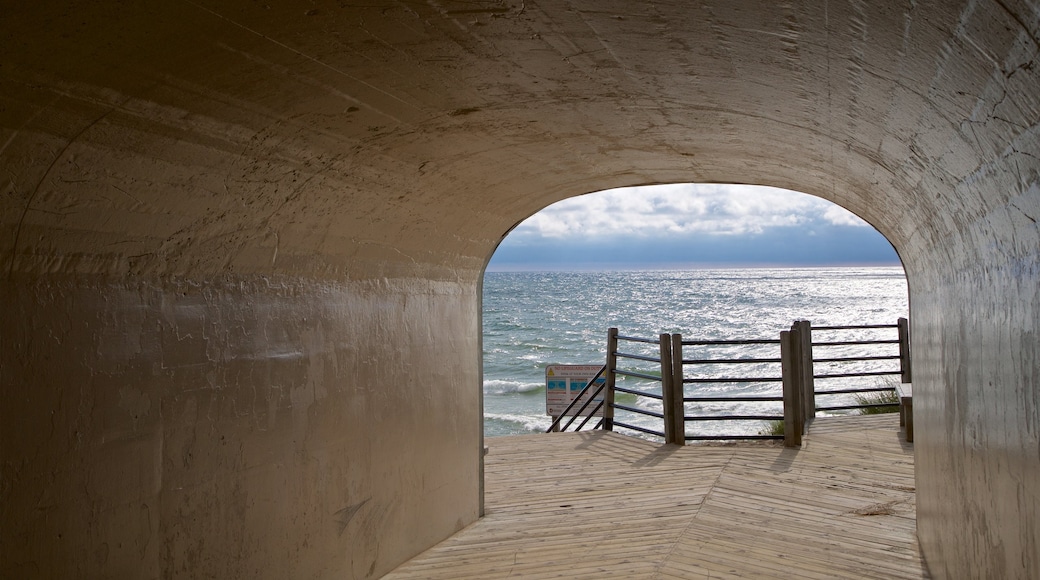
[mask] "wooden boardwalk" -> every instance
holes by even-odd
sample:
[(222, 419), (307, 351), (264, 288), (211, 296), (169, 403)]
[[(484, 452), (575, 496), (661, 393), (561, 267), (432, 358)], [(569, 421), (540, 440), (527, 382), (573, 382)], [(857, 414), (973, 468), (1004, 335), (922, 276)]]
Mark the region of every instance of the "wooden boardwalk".
[(595, 432), (489, 438), (486, 465), (486, 517), (399, 567), (385, 578), (699, 578), (926, 578), (916, 543), (913, 447), (900, 439), (896, 414), (841, 418), (817, 419), (800, 451), (769, 445), (699, 446), (666, 446), (618, 434)]

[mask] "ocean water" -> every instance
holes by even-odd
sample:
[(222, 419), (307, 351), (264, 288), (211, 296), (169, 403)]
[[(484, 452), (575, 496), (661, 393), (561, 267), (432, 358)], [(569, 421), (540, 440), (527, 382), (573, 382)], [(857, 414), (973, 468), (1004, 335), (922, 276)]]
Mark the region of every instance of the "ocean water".
[[(607, 329), (616, 326), (622, 335), (655, 338), (661, 333), (682, 333), (684, 340), (775, 339), (797, 319), (810, 320), (814, 327), (828, 325), (896, 324), (898, 317), (908, 317), (907, 285), (902, 267), (861, 267), (853, 268), (742, 269), (608, 272), (487, 272), (483, 292), (484, 403), (485, 435), (497, 436), (545, 431), (551, 420), (545, 413), (545, 367), (549, 364), (604, 364)], [(683, 358), (779, 357), (779, 347), (731, 347), (711, 349), (686, 346)], [(688, 414), (782, 413), (780, 403), (687, 404)], [(687, 385), (685, 394), (780, 394), (779, 383)], [(764, 423), (714, 421), (688, 425), (688, 434), (754, 433), (764, 428)], [(895, 331), (861, 330), (822, 335), (814, 330), (814, 340), (895, 339)], [(817, 389), (878, 385), (878, 378), (818, 380)], [(897, 353), (893, 347), (845, 347), (828, 350), (827, 356)], [(733, 376), (734, 368), (716, 365), (687, 370), (687, 376)], [(740, 369), (739, 376), (779, 376), (779, 365), (762, 364)], [(620, 403), (660, 411), (660, 403), (648, 397), (625, 395)], [(898, 362), (848, 365), (836, 372), (898, 369)], [(659, 419), (629, 414), (623, 420), (661, 431)], [(618, 384), (631, 389), (652, 391), (654, 383), (622, 377)], [(641, 347), (635, 343), (622, 343), (620, 351), (655, 355), (654, 347)], [(654, 366), (627, 364), (627, 368), (653, 372)], [(843, 402), (835, 395), (825, 400), (828, 405)], [(820, 364), (814, 372), (827, 372)]]

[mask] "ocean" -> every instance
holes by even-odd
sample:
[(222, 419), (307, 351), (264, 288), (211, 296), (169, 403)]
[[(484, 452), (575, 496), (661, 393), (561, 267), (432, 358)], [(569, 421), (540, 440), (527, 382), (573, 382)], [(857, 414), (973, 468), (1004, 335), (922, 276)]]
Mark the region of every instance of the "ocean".
[[(492, 437), (545, 431), (551, 421), (545, 412), (545, 367), (551, 364), (604, 364), (608, 328), (617, 327), (622, 335), (655, 338), (661, 333), (682, 333), (684, 340), (775, 339), (797, 319), (809, 320), (814, 326), (835, 325), (895, 324), (899, 317), (908, 317), (907, 285), (901, 267), (852, 267), (844, 268), (777, 268), (602, 272), (487, 272), (483, 284), (484, 435)], [(778, 394), (780, 386), (774, 382), (739, 385), (687, 385), (687, 394)], [(778, 412), (779, 404), (750, 403), (724, 406), (704, 404), (688, 412), (759, 414)], [(714, 421), (695, 426), (706, 433), (754, 433), (764, 428), (763, 423)], [(688, 346), (683, 358), (721, 356), (779, 356), (774, 353), (735, 347), (709, 352)], [(894, 331), (855, 331), (832, 337), (837, 341), (895, 337)], [(660, 403), (648, 397), (625, 395), (624, 404), (659, 411)], [(618, 384), (636, 390), (652, 389), (653, 383), (626, 377)], [(661, 430), (654, 418), (635, 415), (627, 419), (639, 425)], [(779, 366), (762, 365), (751, 376), (779, 375)], [(864, 347), (851, 347), (830, 354), (845, 356), (867, 354)], [(733, 370), (719, 367), (701, 370), (707, 376)], [(827, 388), (845, 387), (854, 379), (831, 381)], [(623, 351), (654, 353), (628, 343)]]

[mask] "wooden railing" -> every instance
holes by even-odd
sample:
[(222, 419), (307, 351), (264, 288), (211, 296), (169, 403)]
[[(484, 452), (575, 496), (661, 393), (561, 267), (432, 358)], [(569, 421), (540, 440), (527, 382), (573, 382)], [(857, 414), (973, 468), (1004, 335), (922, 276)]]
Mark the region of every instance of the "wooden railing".
[[(672, 339), (673, 349), (674, 381), (683, 385), (727, 385), (782, 384), (783, 378), (781, 370), (782, 357), (780, 352), (781, 340), (775, 339), (741, 340), (683, 340), (680, 334), (675, 334)], [(763, 434), (722, 434), (686, 433), (686, 423), (702, 424), (706, 422), (729, 421), (752, 421), (757, 422), (783, 420), (785, 415), (767, 414), (721, 414), (717, 411), (687, 414), (689, 403), (698, 408), (706, 404), (761, 403), (775, 403), (784, 401), (780, 388), (773, 394), (748, 394), (738, 395), (724, 394), (715, 396), (705, 395), (686, 396), (683, 388), (682, 404), (683, 414), (682, 437), (685, 441), (739, 439), (782, 439), (783, 435)], [(746, 351), (751, 351), (752, 355), (739, 358), (727, 358), (710, 355), (687, 359), (683, 357), (683, 346), (693, 346), (703, 353), (717, 352), (721, 348), (740, 346)], [(721, 377), (709, 370), (721, 366), (730, 371)], [(687, 369), (700, 370), (709, 369), (698, 376), (687, 377)], [(761, 366), (771, 370), (771, 374), (762, 374)]]
[[(605, 383), (590, 382), (559, 418), (554, 418), (550, 431), (566, 431), (577, 418), (583, 419), (576, 430), (580, 430), (604, 404), (603, 418), (594, 428), (630, 430), (663, 438), (668, 443), (683, 445), (688, 441), (731, 439), (783, 439), (786, 446), (799, 446), (806, 430), (818, 411), (847, 410), (881, 405), (870, 403), (816, 407), (816, 397), (853, 394), (891, 390), (893, 386), (876, 385), (835, 388), (816, 391), (816, 381), (870, 377), (899, 376), (902, 382), (910, 383), (910, 346), (908, 321), (902, 318), (895, 325), (822, 326), (813, 328), (809, 321), (797, 321), (777, 339), (725, 340), (683, 340), (682, 334), (662, 334), (656, 339), (620, 335), (615, 327), (608, 331), (606, 364), (600, 372), (606, 375)], [(721, 434), (687, 433), (687, 425), (716, 421), (782, 421), (784, 435), (762, 434)], [(773, 393), (702, 395), (686, 396), (685, 386), (691, 384), (750, 384), (777, 383), (782, 387)], [(730, 403), (783, 404), (783, 413), (689, 413), (689, 404), (696, 410), (700, 405)], [(894, 339), (833, 340), (813, 342), (813, 331), (829, 333), (896, 329), (898, 337)], [(883, 347), (898, 344), (898, 353), (814, 357), (814, 348), (827, 349), (838, 347)], [(740, 346), (759, 350), (756, 355), (733, 358), (707, 355), (684, 359), (684, 346), (697, 347), (701, 353), (722, 347)], [(616, 403), (616, 393), (625, 393), (659, 402), (661, 411)], [(652, 417), (661, 421), (662, 429), (658, 430), (617, 419), (617, 412)], [(898, 360), (899, 369), (834, 371), (835, 365), (889, 364)], [(638, 390), (617, 386), (617, 376), (650, 381), (652, 387)], [(758, 369), (779, 367), (779, 373), (752, 374), (739, 371), (750, 365)], [(719, 366), (734, 369), (723, 376), (712, 373), (697, 374), (696, 370)], [(634, 352), (619, 349), (621, 344), (650, 346), (654, 351)], [(825, 372), (814, 373), (817, 364), (825, 366)], [(687, 376), (687, 368), (694, 370), (694, 376)]]
[[(669, 439), (669, 424), (675, 420), (670, 415), (672, 393), (671, 378), (665, 370), (671, 368), (671, 350), (667, 334), (661, 334), (657, 340), (619, 335), (617, 328), (611, 328), (608, 333), (607, 383), (612, 391), (608, 397), (611, 407), (609, 413), (611, 420), (611, 430), (619, 427)], [(615, 412), (619, 410), (635, 414), (655, 417), (663, 421), (663, 431), (657, 431), (617, 420)], [(616, 403), (614, 399), (617, 392), (653, 399), (662, 403), (662, 413)], [(660, 384), (660, 392), (638, 391), (616, 386), (617, 375), (651, 381)], [(658, 346), (659, 353), (658, 357), (623, 352), (618, 350), (620, 343), (639, 343)], [(656, 363), (662, 371), (656, 376), (644, 371), (620, 368), (619, 361), (640, 361), (646, 363)]]
[[(813, 397), (827, 396), (829, 400), (835, 395), (841, 395), (884, 392), (894, 392), (894, 384), (885, 384), (879, 380), (872, 385), (819, 389), (814, 387), (821, 381), (829, 384), (837, 379), (870, 377), (880, 379), (887, 377), (899, 377), (901, 383), (910, 383), (908, 325), (906, 318), (901, 318), (895, 325), (813, 326), (806, 325), (806, 333), (823, 333), (829, 337), (841, 337), (849, 332), (872, 331), (876, 333), (895, 334), (895, 338), (881, 339), (876, 338), (815, 341), (810, 339), (813, 355)], [(879, 355), (815, 356), (822, 349), (825, 353), (840, 349), (864, 346), (883, 348), (888, 345), (887, 352)], [(858, 402), (854, 404), (842, 404), (814, 405), (816, 411), (854, 410), (881, 407), (894, 407), (898, 403)], [(870, 370), (854, 370), (860, 363), (872, 363)], [(821, 373), (819, 365), (825, 365)], [(899, 368), (892, 368), (894, 362)]]

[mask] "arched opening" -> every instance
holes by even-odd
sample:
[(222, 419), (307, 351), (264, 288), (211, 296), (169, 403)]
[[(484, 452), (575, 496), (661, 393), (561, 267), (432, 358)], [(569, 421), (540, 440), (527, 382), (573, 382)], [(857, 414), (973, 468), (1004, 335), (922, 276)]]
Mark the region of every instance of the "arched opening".
[[(905, 273), (896, 253), (882, 234), (844, 208), (822, 199), (789, 190), (759, 186), (710, 184), (672, 184), (606, 190), (560, 201), (529, 217), (505, 237), (486, 268), (483, 287), (483, 377), (485, 437), (544, 431), (551, 422), (546, 406), (546, 365), (603, 364), (606, 329), (614, 326), (629, 334), (652, 337), (661, 332), (679, 332), (696, 339), (713, 340), (773, 338), (795, 319), (808, 319), (819, 325), (892, 324), (909, 313)], [(757, 421), (702, 422), (702, 434), (747, 434), (769, 427)], [(736, 394), (759, 394), (776, 390), (776, 384), (705, 386), (701, 391)], [(748, 404), (707, 406), (717, 412), (761, 413), (779, 406)], [(631, 403), (659, 411), (660, 402), (633, 395)], [(859, 395), (847, 394), (824, 405), (854, 404)], [(844, 356), (881, 354), (862, 347), (845, 349)], [(733, 357), (754, 356), (747, 346), (728, 349)], [(775, 370), (766, 363), (753, 370), (756, 376), (766, 376)], [(860, 331), (859, 338), (887, 338), (879, 331)], [(637, 391), (646, 386), (646, 381), (630, 380)], [(859, 386), (854, 379), (845, 379), (841, 387)], [(722, 376), (722, 368), (714, 368), (708, 376)], [(638, 423), (650, 429), (653, 419)], [(872, 387), (888, 377), (875, 377)]]

